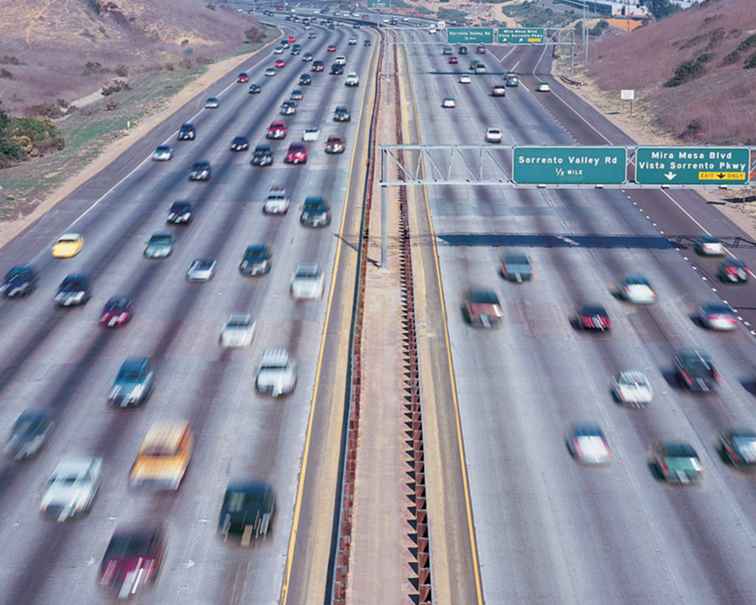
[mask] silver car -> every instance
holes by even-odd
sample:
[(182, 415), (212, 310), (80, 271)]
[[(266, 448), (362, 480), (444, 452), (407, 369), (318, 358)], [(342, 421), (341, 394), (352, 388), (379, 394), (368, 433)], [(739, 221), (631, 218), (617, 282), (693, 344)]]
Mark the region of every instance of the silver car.
[(40, 509), (43, 514), (59, 522), (65, 521), (69, 519), (88, 512), (91, 508), (99, 488), (101, 480), (102, 459), (97, 457), (77, 457), (66, 459), (59, 463), (48, 480), (48, 485), (41, 502)]
[(186, 280), (194, 282), (206, 282), (213, 278), (216, 262), (214, 259), (201, 258), (193, 260), (188, 269), (186, 275)]

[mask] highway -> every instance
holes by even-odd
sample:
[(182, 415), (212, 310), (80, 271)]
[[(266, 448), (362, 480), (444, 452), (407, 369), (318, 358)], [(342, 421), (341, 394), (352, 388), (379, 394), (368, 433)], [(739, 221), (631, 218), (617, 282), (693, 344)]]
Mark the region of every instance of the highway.
[[(312, 86), (299, 87), (296, 80), (311, 66), (286, 52), (280, 56), (289, 62), (274, 78), (262, 75), (275, 58), (270, 47), (246, 65), (251, 81), (263, 85), (262, 94), (252, 95), (230, 75), (186, 107), (0, 251), (3, 267), (31, 262), (40, 275), (39, 288), (28, 298), (0, 302), (2, 356), (0, 360), (0, 430), (7, 433), (20, 412), (29, 407), (45, 408), (57, 424), (42, 452), (32, 461), (0, 463), (0, 542), (13, 548), (0, 564), (0, 603), (101, 603), (105, 597), (97, 584), (99, 563), (115, 526), (145, 520), (165, 524), (167, 548), (159, 579), (140, 603), (276, 603), (281, 587), (301, 459), (339, 227), (344, 210), (354, 139), (365, 102), (365, 87), (349, 88), (327, 71), (334, 55), (325, 52), (329, 43), (347, 58), (347, 68), (365, 78), (373, 47), (362, 47), (373, 32), (313, 27), (318, 39), (307, 41), (302, 25), (284, 24), (314, 58), (326, 61), (326, 72), (313, 74)], [(194, 433), (194, 451), (187, 476), (177, 493), (141, 492), (128, 487), (128, 474), (143, 436), (155, 421), (188, 419)], [(276, 493), (277, 509), (270, 537), (250, 550), (222, 540), (216, 531), (222, 496), (228, 481), (239, 478), (268, 480)], [(104, 461), (104, 480), (89, 516), (59, 525), (39, 516), (39, 503), (49, 474), (64, 455), (99, 455)], [(108, 390), (124, 357), (148, 355), (156, 366), (156, 387), (149, 401), (139, 409), (114, 410), (107, 403)], [(299, 364), (296, 393), (279, 401), (254, 392), (255, 372), (263, 349), (283, 345)], [(252, 147), (263, 139), (269, 122), (285, 120), (290, 130), (286, 140), (274, 143), (274, 165), (268, 169), (248, 165), (252, 151), (234, 154), (228, 150), (232, 137), (246, 135)], [(295, 303), (289, 295), (289, 279), (299, 262), (318, 262), (326, 276), (326, 295), (318, 302)], [(249, 312), (257, 323), (252, 347), (230, 351), (217, 347), (221, 326), (233, 312)], [(85, 271), (92, 279), (93, 298), (82, 308), (58, 309), (52, 296), (65, 274)], [(128, 294), (135, 302), (134, 318), (123, 329), (105, 330), (96, 322), (106, 300), (116, 294)], [(243, 278), (237, 268), (247, 245), (265, 242), (273, 251), (272, 273), (261, 277)], [(299, 210), (306, 195), (323, 195), (330, 204), (334, 222), (325, 230), (299, 226)], [(311, 125), (321, 125), (319, 142), (307, 144), (311, 153), (306, 166), (283, 165), (284, 150)], [(172, 230), (178, 239), (172, 256), (159, 260), (144, 259), (143, 248), (151, 233)], [(83, 234), (84, 250), (72, 260), (54, 260), (49, 246), (64, 230)], [(261, 208), (271, 184), (285, 187), (293, 203), (287, 216), (263, 216)], [(188, 283), (184, 274), (191, 261), (201, 256), (217, 259), (216, 277), (208, 283)], [(194, 220), (187, 228), (164, 225), (170, 203), (183, 198), (194, 204)], [(208, 183), (188, 182), (189, 167), (196, 160), (210, 160), (214, 171)], [(305, 92), (295, 116), (278, 116), (279, 105), (295, 87)], [(142, 161), (163, 140), (170, 139), (176, 153), (170, 162)], [(173, 132), (194, 113), (197, 141), (176, 143)], [(327, 156), (322, 149), (329, 134), (345, 135), (345, 154)], [(331, 121), (335, 105), (347, 105), (353, 114), (350, 124)], [(220, 96), (220, 108), (200, 110), (206, 95)], [(358, 37), (357, 46), (346, 46), (350, 36)]]
[[(725, 465), (716, 447), (719, 433), (727, 428), (756, 425), (753, 394), (746, 390), (755, 375), (753, 341), (745, 325), (728, 334), (712, 333), (697, 326), (690, 317), (697, 304), (716, 299), (712, 285), (736, 307), (756, 300), (753, 283), (740, 289), (715, 283), (716, 261), (701, 261), (690, 248), (678, 250), (661, 234), (701, 236), (697, 221), (719, 236), (737, 233), (735, 227), (689, 192), (670, 193), (687, 210), (688, 216), (661, 191), (517, 190), (506, 188), (436, 187), (426, 189), (437, 241), (459, 401), (485, 602), (491, 604), (520, 603), (755, 603), (756, 579), (747, 562), (756, 547), (756, 494), (753, 479)], [(600, 117), (547, 74), (548, 62), (538, 48), (513, 50), (500, 66), (490, 54), (461, 56), (459, 65), (449, 65), (441, 52), (446, 40), (439, 35), (436, 46), (412, 44), (434, 40), (428, 33), (404, 33), (421, 142), (428, 144), (483, 144), (486, 127), (501, 127), (505, 144), (606, 144), (605, 135), (624, 143)], [(655, 477), (648, 464), (650, 447), (658, 440), (685, 440), (700, 454), (705, 474), (700, 485), (686, 488), (666, 485)], [(722, 376), (716, 393), (697, 397), (679, 389), (673, 375), (672, 354), (683, 346), (709, 351)], [(598, 422), (606, 435), (614, 457), (606, 468), (583, 467), (571, 458), (564, 444), (571, 426), (582, 421)], [(487, 331), (466, 326), (460, 311), (465, 290), (477, 286), (496, 290), (505, 315), (500, 329)], [(656, 396), (647, 409), (628, 409), (613, 402), (608, 388), (613, 375), (622, 369), (641, 369), (650, 379)], [(628, 305), (611, 294), (622, 278), (631, 273), (643, 273), (655, 287), (659, 302), (649, 307)], [(614, 323), (610, 334), (577, 333), (569, 321), (583, 302), (605, 305)], [(525, 251), (534, 263), (534, 281), (523, 284), (506, 283), (498, 274), (500, 256), (507, 247)], [(505, 99), (490, 97), (491, 86), (514, 66), (523, 83), (508, 91)], [(472, 58), (484, 61), (488, 72), (463, 85), (457, 80)], [(548, 81), (555, 93), (579, 107), (580, 117), (554, 95), (534, 93), (536, 81)], [(457, 100), (456, 109), (441, 109), (441, 100), (449, 95)], [(743, 252), (753, 267), (753, 251)]]

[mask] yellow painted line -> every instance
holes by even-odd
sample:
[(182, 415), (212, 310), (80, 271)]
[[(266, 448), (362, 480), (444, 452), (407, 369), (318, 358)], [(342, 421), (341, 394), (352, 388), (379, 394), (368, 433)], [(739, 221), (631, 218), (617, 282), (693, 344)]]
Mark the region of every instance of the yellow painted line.
[[(451, 350), (450, 338), (448, 328), (448, 317), (441, 273), (440, 261), (437, 248), (436, 237), (431, 218), (431, 210), (427, 194), (427, 188), (423, 186), (422, 193), (428, 221), (428, 226), (431, 236), (436, 280), (440, 298), (444, 338), (447, 355), (447, 361), (451, 384), (452, 406), (454, 411), (456, 432), (463, 485), (468, 534), (470, 540), (476, 598), (476, 604), (484, 605), (481, 576), (479, 567), (478, 552), (473, 515), (461, 422), (461, 417), (457, 392), (457, 384)], [(414, 91), (411, 95), (414, 114), (418, 115)], [(411, 86), (407, 86), (407, 90), (411, 90)], [(404, 63), (407, 64), (406, 54)]]
[[(349, 174), (340, 223), (336, 251), (331, 273), (331, 281), (326, 306), (326, 316), (321, 336), (321, 340), (307, 425), (305, 439), (304, 450), (293, 515), (292, 528), (288, 544), (286, 565), (279, 598), (279, 605), (286, 605), (300, 521), (305, 479), (307, 472), (314, 419), (314, 414), (321, 375), (326, 340), (330, 321), (338, 268), (344, 239), (344, 227), (346, 220), (348, 203), (351, 195), (352, 178), (357, 151), (358, 136), (355, 141), (350, 164)], [(364, 111), (360, 117), (360, 129), (365, 128)], [(374, 46), (372, 61), (374, 69), (377, 55), (375, 48)], [(373, 85), (371, 101), (374, 106), (375, 92), (375, 86)]]

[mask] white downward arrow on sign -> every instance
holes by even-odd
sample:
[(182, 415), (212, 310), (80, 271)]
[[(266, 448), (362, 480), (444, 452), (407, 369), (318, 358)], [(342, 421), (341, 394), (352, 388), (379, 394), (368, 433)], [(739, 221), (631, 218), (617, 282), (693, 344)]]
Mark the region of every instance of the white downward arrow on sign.
[(676, 173), (674, 173), (670, 171), (670, 172), (664, 174), (665, 178), (666, 178), (671, 181), (672, 180), (677, 176)]

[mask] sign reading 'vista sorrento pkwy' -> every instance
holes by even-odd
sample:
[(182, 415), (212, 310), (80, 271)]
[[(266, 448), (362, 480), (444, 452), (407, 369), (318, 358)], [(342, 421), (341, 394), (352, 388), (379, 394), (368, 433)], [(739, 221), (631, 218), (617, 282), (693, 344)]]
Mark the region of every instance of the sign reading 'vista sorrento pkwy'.
[(746, 148), (724, 147), (638, 147), (636, 153), (635, 180), (638, 184), (659, 185), (708, 185), (719, 183), (730, 185), (744, 184), (748, 182), (750, 163), (750, 150)]

